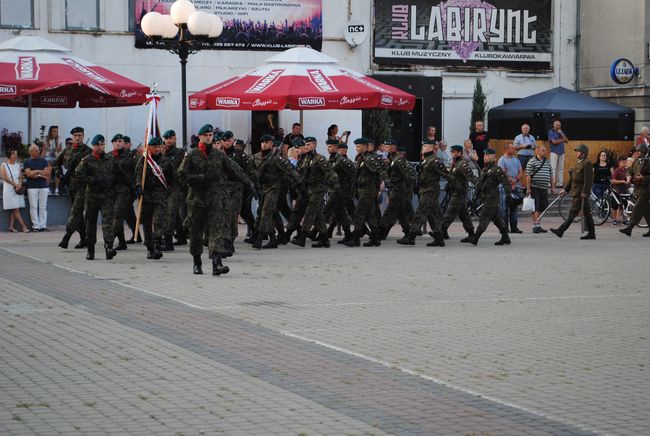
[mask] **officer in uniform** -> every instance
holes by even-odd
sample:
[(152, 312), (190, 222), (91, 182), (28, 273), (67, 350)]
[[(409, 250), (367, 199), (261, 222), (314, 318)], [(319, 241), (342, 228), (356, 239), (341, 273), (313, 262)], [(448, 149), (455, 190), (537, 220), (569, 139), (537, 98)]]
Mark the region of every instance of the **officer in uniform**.
[(126, 250), (127, 246), (124, 233), (124, 222), (129, 214), (129, 211), (133, 211), (133, 197), (132, 188), (135, 166), (135, 161), (132, 157), (128, 149), (125, 148), (125, 143), (122, 135), (118, 133), (111, 140), (113, 147), (112, 154), (114, 163), (113, 168), (114, 172), (113, 179), (113, 196), (114, 213), (113, 230), (118, 240), (118, 244), (115, 250)]
[[(161, 250), (164, 236), (169, 227), (169, 218), (167, 204), (167, 199), (176, 181), (171, 162), (166, 158), (163, 152), (163, 140), (157, 136), (149, 139), (146, 153), (138, 160), (135, 171), (136, 179), (136, 192), (138, 196), (142, 196), (142, 202), (140, 215), (144, 230), (144, 242), (147, 249), (147, 259), (157, 260), (163, 257)], [(144, 182), (142, 181), (143, 165), (148, 164)]]
[(94, 260), (98, 214), (101, 210), (102, 218), (102, 227), (106, 259), (111, 260), (116, 254), (113, 245), (115, 234), (113, 228), (113, 193), (114, 161), (113, 156), (104, 153), (105, 141), (104, 135), (96, 134), (91, 141), (92, 149), (91, 154), (84, 157), (76, 168), (77, 179), (85, 184), (85, 220), (87, 251), (86, 260)]
[(338, 181), (336, 175), (327, 159), (316, 152), (317, 141), (315, 137), (306, 137), (303, 156), (303, 171), (302, 176), (307, 198), (302, 227), (302, 231), (291, 241), (292, 244), (304, 247), (307, 234), (313, 227), (314, 231), (313, 234), (319, 233), (318, 242), (311, 246), (315, 248), (329, 248), (330, 244), (327, 232), (327, 226), (323, 217), (324, 196), (328, 189), (328, 185), (332, 186), (335, 190), (339, 189)]
[[(644, 217), (647, 224), (650, 224), (650, 189), (649, 185), (650, 177), (650, 158), (648, 155), (648, 147), (644, 144), (637, 145), (633, 155), (634, 160), (628, 171), (628, 179), (634, 186), (634, 194), (636, 201), (628, 227), (618, 230), (624, 234), (630, 237), (633, 229)], [(644, 237), (650, 237), (650, 231), (643, 234)]]
[(335, 227), (339, 224), (343, 229), (344, 233), (344, 237), (343, 241), (347, 241), (351, 236), (350, 223), (346, 209), (346, 203), (348, 200), (352, 201), (355, 168), (354, 164), (351, 160), (339, 153), (339, 149), (343, 147), (347, 148), (347, 144), (342, 144), (339, 140), (331, 139), (326, 142), (329, 155), (329, 162), (338, 179), (338, 190), (332, 183), (328, 187), (328, 201), (324, 208), (323, 213), (325, 221), (330, 223), (327, 232), (329, 238), (331, 238)]
[(477, 186), (477, 190), (483, 202), (483, 206), (480, 213), (479, 224), (474, 234), (469, 242), (476, 246), (480, 237), (484, 233), (491, 220), (501, 233), (501, 239), (493, 244), (498, 246), (507, 245), (511, 243), (506, 226), (500, 213), (499, 206), (499, 185), (503, 185), (506, 193), (507, 201), (512, 201), (511, 193), (512, 189), (507, 177), (502, 168), (495, 164), (495, 150), (490, 148), (485, 148), (483, 157), (484, 165), (481, 171)]
[(79, 232), (80, 238), (79, 243), (74, 247), (78, 249), (86, 247), (85, 227), (83, 218), (84, 210), (84, 196), (85, 188), (79, 179), (76, 174), (76, 168), (84, 157), (91, 153), (91, 149), (83, 143), (84, 135), (84, 129), (81, 127), (74, 127), (70, 132), (72, 136), (73, 142), (71, 146), (64, 149), (57, 157), (55, 163), (55, 173), (61, 179), (67, 190), (71, 203), (71, 207), (66, 225), (66, 232), (61, 241), (58, 245), (62, 248), (67, 249), (70, 238), (75, 231)]
[(451, 146), (452, 163), (452, 167), (448, 181), (448, 186), (451, 190), (451, 197), (449, 201), (446, 213), (443, 219), (442, 228), (443, 236), (448, 239), (447, 229), (457, 216), (462, 220), (463, 227), (469, 235), (460, 242), (470, 242), (474, 232), (473, 224), (467, 208), (467, 191), (469, 182), (476, 183), (477, 179), (474, 175), (467, 161), (462, 158), (463, 154), (463, 148), (460, 144)]
[[(183, 245), (187, 243), (183, 222), (181, 215), (181, 209), (183, 208), (185, 195), (184, 190), (180, 183), (175, 183), (170, 189), (167, 201), (168, 220), (169, 225), (165, 233), (163, 245), (160, 251), (174, 251), (174, 245)], [(164, 143), (164, 152), (167, 159), (171, 162), (172, 169), (175, 174), (175, 180), (177, 180), (176, 176), (181, 163), (185, 155), (184, 150), (176, 146), (176, 135), (174, 130), (168, 130), (161, 135)], [(176, 233), (177, 243), (173, 242), (173, 234)]]
[(449, 173), (443, 162), (437, 157), (434, 151), (435, 140), (427, 140), (423, 143), (422, 150), (422, 161), (420, 165), (419, 186), (419, 205), (410, 226), (410, 233), (396, 242), (401, 245), (415, 245), (415, 238), (422, 235), (422, 229), (427, 219), (431, 225), (432, 233), (434, 240), (426, 245), (433, 247), (437, 246), (444, 247), (445, 243), (442, 233), (442, 214), (439, 203), (440, 191), (440, 182), (441, 178), (449, 178)]
[(568, 183), (560, 193), (560, 197), (570, 193), (573, 198), (568, 218), (556, 229), (549, 229), (555, 234), (561, 238), (576, 217), (582, 211), (588, 233), (581, 237), (582, 240), (589, 240), (596, 239), (594, 221), (591, 213), (590, 196), (593, 183), (593, 166), (588, 157), (588, 148), (584, 143), (575, 148), (577, 161), (573, 169), (569, 171), (570, 177)]
[(381, 238), (378, 218), (376, 214), (377, 202), (377, 197), (382, 178), (385, 177), (384, 166), (379, 156), (372, 152), (368, 152), (368, 140), (364, 138), (358, 138), (354, 141), (357, 150), (356, 165), (356, 193), (358, 200), (353, 219), (354, 230), (349, 240), (343, 244), (349, 247), (355, 247), (360, 245), (360, 238), (366, 223), (368, 223), (370, 230), (370, 241), (363, 244), (365, 247), (381, 246)]
[[(252, 212), (251, 204), (254, 193), (250, 190), (248, 186), (245, 185), (242, 196), (242, 205), (239, 214), (245, 222), (247, 226), (247, 237), (252, 236), (255, 228), (255, 218)], [(245, 152), (245, 143), (242, 139), (237, 139), (234, 145), (237, 150), (237, 153), (241, 153), (243, 155), (243, 159), (250, 163), (246, 166), (254, 172), (252, 173), (256, 173), (255, 164), (252, 156)], [(257, 180), (256, 174), (251, 180)], [(252, 174), (249, 174), (250, 179)]]
[(306, 164), (308, 161), (304, 152), (305, 142), (302, 138), (298, 138), (293, 141), (293, 148), (297, 148), (298, 160), (298, 165), (296, 170), (300, 178), (301, 182), (296, 185), (295, 190), (296, 196), (285, 231), (280, 242), (285, 244), (290, 238), (292, 233), (296, 230), (298, 240), (302, 239), (302, 228), (300, 224), (304, 216), (308, 201), (307, 189), (304, 182), (304, 175), (308, 169)]
[(415, 181), (415, 172), (406, 159), (400, 155), (397, 149), (397, 142), (393, 139), (385, 139), (384, 144), (385, 148), (388, 153), (387, 165), (388, 181), (387, 187), (389, 188), (388, 201), (388, 206), (385, 211), (381, 221), (382, 240), (386, 238), (396, 221), (400, 221), (399, 222), (405, 235), (409, 235), (410, 221), (412, 217), (412, 206), (413, 188)]

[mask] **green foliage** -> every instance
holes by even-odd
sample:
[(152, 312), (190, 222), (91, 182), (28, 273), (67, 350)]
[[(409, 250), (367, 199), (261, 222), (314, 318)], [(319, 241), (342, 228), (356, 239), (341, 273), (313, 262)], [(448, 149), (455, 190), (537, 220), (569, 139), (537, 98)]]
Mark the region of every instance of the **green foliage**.
[(486, 102), (486, 97), (483, 91), (482, 85), (480, 79), (477, 78), (474, 90), (472, 106), (471, 119), (471, 123), (469, 127), (471, 133), (474, 129), (475, 123), (478, 121), (485, 121), (486, 111), (487, 113)]
[(391, 118), (388, 110), (384, 109), (373, 109), (365, 111), (367, 118), (366, 122), (363, 123), (364, 127), (362, 133), (364, 137), (374, 140), (374, 144), (379, 144), (391, 136)]

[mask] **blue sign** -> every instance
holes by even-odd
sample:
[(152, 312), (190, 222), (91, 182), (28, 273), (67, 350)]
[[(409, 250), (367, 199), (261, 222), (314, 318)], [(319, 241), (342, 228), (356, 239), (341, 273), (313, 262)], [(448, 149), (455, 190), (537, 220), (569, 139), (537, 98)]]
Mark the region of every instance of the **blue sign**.
[(634, 66), (630, 60), (623, 58), (621, 58), (614, 61), (610, 69), (610, 74), (612, 79), (618, 84), (626, 84), (630, 83), (639, 72)]

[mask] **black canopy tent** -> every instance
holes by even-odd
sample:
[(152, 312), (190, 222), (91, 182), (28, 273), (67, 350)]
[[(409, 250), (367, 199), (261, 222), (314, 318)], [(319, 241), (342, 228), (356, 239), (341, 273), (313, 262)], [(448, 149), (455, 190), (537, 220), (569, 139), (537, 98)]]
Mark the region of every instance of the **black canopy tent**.
[(633, 140), (635, 112), (631, 109), (570, 90), (563, 87), (559, 87), (490, 109), (488, 113), (488, 125), (491, 137), (497, 139), (513, 138), (520, 133), (522, 123), (528, 123), (531, 127), (531, 132), (538, 139), (547, 140), (547, 133), (556, 119), (562, 120), (562, 128), (570, 139), (575, 140), (628, 141)]

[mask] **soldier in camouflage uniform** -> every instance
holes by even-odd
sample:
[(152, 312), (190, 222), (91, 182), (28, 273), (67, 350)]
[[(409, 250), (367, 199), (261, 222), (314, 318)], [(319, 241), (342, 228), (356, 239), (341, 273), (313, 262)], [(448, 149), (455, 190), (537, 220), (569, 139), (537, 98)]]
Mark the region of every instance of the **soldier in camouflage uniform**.
[[(341, 188), (340, 192), (344, 195), (343, 200), (343, 205), (347, 214), (350, 219), (354, 216), (355, 206), (354, 200), (355, 196), (356, 164), (347, 156), (348, 149), (348, 145), (342, 142), (339, 146), (338, 154), (342, 156), (348, 166), (350, 166), (352, 172), (349, 179), (345, 177), (341, 178), (339, 175), (339, 184)], [(348, 238), (344, 238), (344, 239), (337, 242), (342, 245)]]
[(449, 173), (443, 162), (437, 157), (434, 151), (435, 141), (430, 141), (426, 140), (422, 147), (422, 153), (423, 159), (420, 165), (419, 188), (419, 205), (410, 226), (410, 233), (396, 242), (401, 245), (415, 245), (415, 237), (422, 235), (422, 229), (427, 219), (430, 223), (434, 240), (426, 245), (433, 247), (437, 246), (444, 247), (445, 245), (442, 233), (442, 215), (439, 202), (440, 192), (440, 179), (449, 177)]
[[(142, 197), (142, 201), (140, 215), (144, 230), (144, 242), (147, 249), (147, 259), (157, 260), (163, 257), (161, 250), (164, 236), (169, 227), (169, 218), (167, 206), (167, 199), (176, 180), (172, 165), (162, 152), (164, 142), (158, 137), (151, 137), (148, 142), (147, 152), (137, 162), (135, 170), (135, 182), (137, 195)], [(147, 162), (147, 168), (144, 183), (142, 179), (143, 168), (145, 164), (145, 158), (148, 153), (152, 162)]]
[(370, 241), (363, 244), (365, 247), (381, 246), (381, 238), (378, 218), (376, 214), (377, 201), (377, 197), (382, 178), (385, 177), (385, 169), (380, 157), (374, 153), (368, 152), (368, 140), (364, 138), (359, 138), (354, 141), (357, 148), (356, 167), (356, 193), (358, 200), (353, 219), (354, 230), (349, 240), (343, 244), (349, 247), (355, 247), (360, 245), (360, 238), (366, 223), (368, 223), (370, 230)]
[(117, 254), (112, 245), (116, 235), (113, 230), (113, 191), (114, 161), (113, 156), (104, 153), (105, 140), (103, 136), (98, 134), (94, 136), (91, 142), (92, 146), (92, 153), (84, 157), (76, 168), (77, 177), (85, 186), (85, 222), (87, 251), (86, 260), (94, 260), (98, 214), (101, 209), (102, 217), (102, 227), (106, 259), (110, 260)]
[(61, 152), (57, 157), (55, 163), (55, 173), (66, 187), (71, 203), (71, 207), (66, 225), (66, 232), (59, 245), (62, 248), (67, 249), (70, 238), (75, 231), (79, 232), (80, 240), (75, 248), (82, 248), (86, 247), (85, 227), (83, 218), (84, 210), (84, 196), (85, 188), (79, 179), (76, 174), (76, 168), (84, 157), (91, 153), (91, 149), (83, 143), (84, 133), (84, 129), (80, 127), (75, 127), (70, 132), (74, 143)]
[(199, 145), (187, 153), (179, 170), (179, 178), (189, 189), (187, 198), (189, 230), (190, 239), (189, 244), (190, 252), (193, 257), (193, 274), (203, 274), (201, 257), (203, 250), (203, 239), (206, 233), (208, 237), (208, 247), (213, 266), (212, 275), (219, 275), (229, 273), (229, 268), (222, 263), (226, 202), (226, 192), (224, 184), (226, 171), (239, 172), (240, 179), (244, 182), (250, 184), (246, 175), (221, 151), (213, 147), (213, 128), (209, 123), (199, 129)]
[(588, 231), (587, 235), (581, 237), (582, 240), (591, 240), (596, 239), (595, 230), (595, 225), (591, 213), (590, 196), (593, 184), (593, 166), (587, 157), (588, 155), (588, 148), (584, 143), (575, 148), (577, 161), (573, 169), (569, 172), (570, 176), (569, 181), (560, 193), (560, 197), (570, 193), (573, 198), (568, 218), (556, 229), (550, 229), (555, 235), (561, 238), (578, 214), (582, 211), (586, 226)]
[[(126, 241), (127, 244), (140, 243), (142, 242), (142, 232), (138, 231), (137, 240), (134, 240), (135, 236), (136, 215), (133, 207), (130, 207), (127, 211), (126, 220), (128, 225), (132, 232), (132, 235), (130, 239)], [(126, 135), (123, 135), (124, 143), (125, 143), (124, 148), (126, 152), (130, 155), (133, 160), (133, 164), (134, 172), (135, 174), (135, 165), (138, 159), (142, 154), (142, 146), (131, 149), (132, 146), (130, 137)], [(135, 197), (135, 188), (134, 179), (130, 182), (133, 189), (133, 197)]]
[(410, 222), (412, 215), (412, 206), (413, 188), (415, 181), (415, 172), (406, 159), (400, 156), (397, 150), (397, 142), (393, 139), (385, 139), (384, 144), (385, 148), (388, 153), (387, 167), (389, 192), (388, 197), (388, 206), (385, 211), (381, 221), (381, 227), (382, 239), (385, 239), (396, 221), (400, 221), (399, 222), (405, 235), (409, 235)]
[[(307, 170), (306, 164), (307, 160), (304, 152), (305, 142), (302, 138), (298, 138), (293, 141), (293, 148), (297, 148), (298, 165), (296, 169), (301, 181), (295, 187), (295, 192), (296, 196), (284, 234), (281, 237), (280, 243), (287, 243), (295, 230), (300, 238), (302, 230), (301, 222), (304, 216), (307, 207), (308, 199), (307, 189), (304, 183), (304, 174)], [(278, 201), (284, 201), (281, 197)]]
[(463, 147), (459, 145), (454, 145), (451, 147), (452, 163), (452, 168), (448, 180), (448, 186), (451, 190), (451, 197), (449, 201), (446, 213), (443, 219), (442, 226), (443, 236), (448, 239), (447, 229), (456, 217), (457, 215), (463, 223), (463, 227), (469, 235), (460, 242), (470, 242), (471, 238), (474, 234), (474, 229), (472, 221), (467, 208), (467, 191), (469, 182), (476, 183), (477, 179), (474, 175), (467, 161), (462, 159), (463, 153)]
[[(252, 236), (255, 228), (255, 218), (252, 212), (251, 202), (254, 194), (247, 185), (243, 190), (242, 199), (242, 203), (239, 214), (245, 222), (247, 226), (247, 237)], [(253, 172), (256, 172), (254, 161), (252, 156), (245, 152), (245, 143), (242, 139), (237, 139), (234, 145), (238, 153), (244, 154), (244, 159), (250, 162), (250, 168), (252, 168)], [(256, 177), (250, 179), (256, 181)], [(251, 176), (249, 173), (249, 179)]]
[[(168, 220), (169, 224), (164, 236), (164, 243), (160, 251), (174, 251), (173, 235), (176, 233), (177, 240), (176, 245), (183, 245), (187, 243), (181, 215), (181, 209), (184, 204), (184, 191), (183, 187), (180, 183), (176, 183), (169, 189), (169, 195), (167, 199), (167, 206)], [(164, 143), (164, 153), (166, 157), (171, 163), (172, 169), (176, 176), (181, 163), (185, 155), (184, 149), (176, 147), (176, 135), (174, 130), (168, 130), (161, 135)]]
[(479, 224), (474, 234), (469, 242), (476, 246), (480, 237), (484, 232), (491, 220), (501, 233), (501, 239), (493, 244), (498, 246), (507, 245), (511, 243), (506, 226), (500, 213), (499, 202), (500, 195), (499, 190), (499, 185), (503, 185), (506, 193), (506, 198), (512, 201), (511, 196), (512, 188), (504, 171), (495, 162), (495, 150), (490, 148), (485, 148), (483, 157), (484, 165), (481, 171), (477, 185), (477, 190), (483, 202), (483, 206), (480, 213)]
[(133, 211), (133, 197), (132, 188), (135, 165), (135, 161), (132, 157), (129, 151), (125, 149), (125, 143), (122, 134), (115, 134), (111, 141), (113, 146), (112, 152), (114, 163), (113, 168), (114, 172), (113, 181), (113, 195), (114, 215), (113, 230), (118, 240), (118, 244), (115, 250), (126, 250), (127, 246), (124, 233), (124, 222), (127, 217), (130, 210)]
[[(649, 184), (650, 178), (650, 158), (648, 155), (648, 147), (643, 143), (636, 146), (633, 156), (634, 160), (628, 171), (628, 179), (634, 186), (635, 205), (629, 222), (628, 227), (618, 230), (627, 236), (631, 236), (633, 228), (644, 218), (647, 224), (650, 224), (650, 188)], [(644, 237), (650, 237), (650, 230), (642, 235)]]
[(305, 209), (302, 231), (291, 241), (292, 244), (304, 247), (307, 234), (313, 227), (315, 233), (319, 234), (318, 242), (311, 246), (315, 248), (326, 248), (330, 247), (327, 231), (327, 226), (323, 217), (324, 196), (328, 189), (328, 185), (332, 186), (336, 191), (339, 187), (336, 175), (327, 159), (316, 152), (317, 141), (315, 137), (307, 137), (305, 140), (305, 149), (303, 155), (303, 182), (307, 191), (307, 205)]
[(352, 200), (355, 169), (354, 163), (349, 159), (339, 153), (339, 149), (344, 145), (347, 149), (347, 144), (343, 144), (338, 140), (335, 139), (331, 140), (327, 140), (327, 150), (330, 155), (329, 162), (337, 176), (338, 184), (338, 188), (331, 183), (328, 187), (328, 200), (323, 210), (324, 220), (330, 223), (329, 227), (327, 231), (328, 237), (332, 237), (333, 229), (340, 224), (344, 232), (344, 237), (343, 241), (347, 241), (351, 236), (350, 223), (346, 209), (346, 202), (348, 199)]

